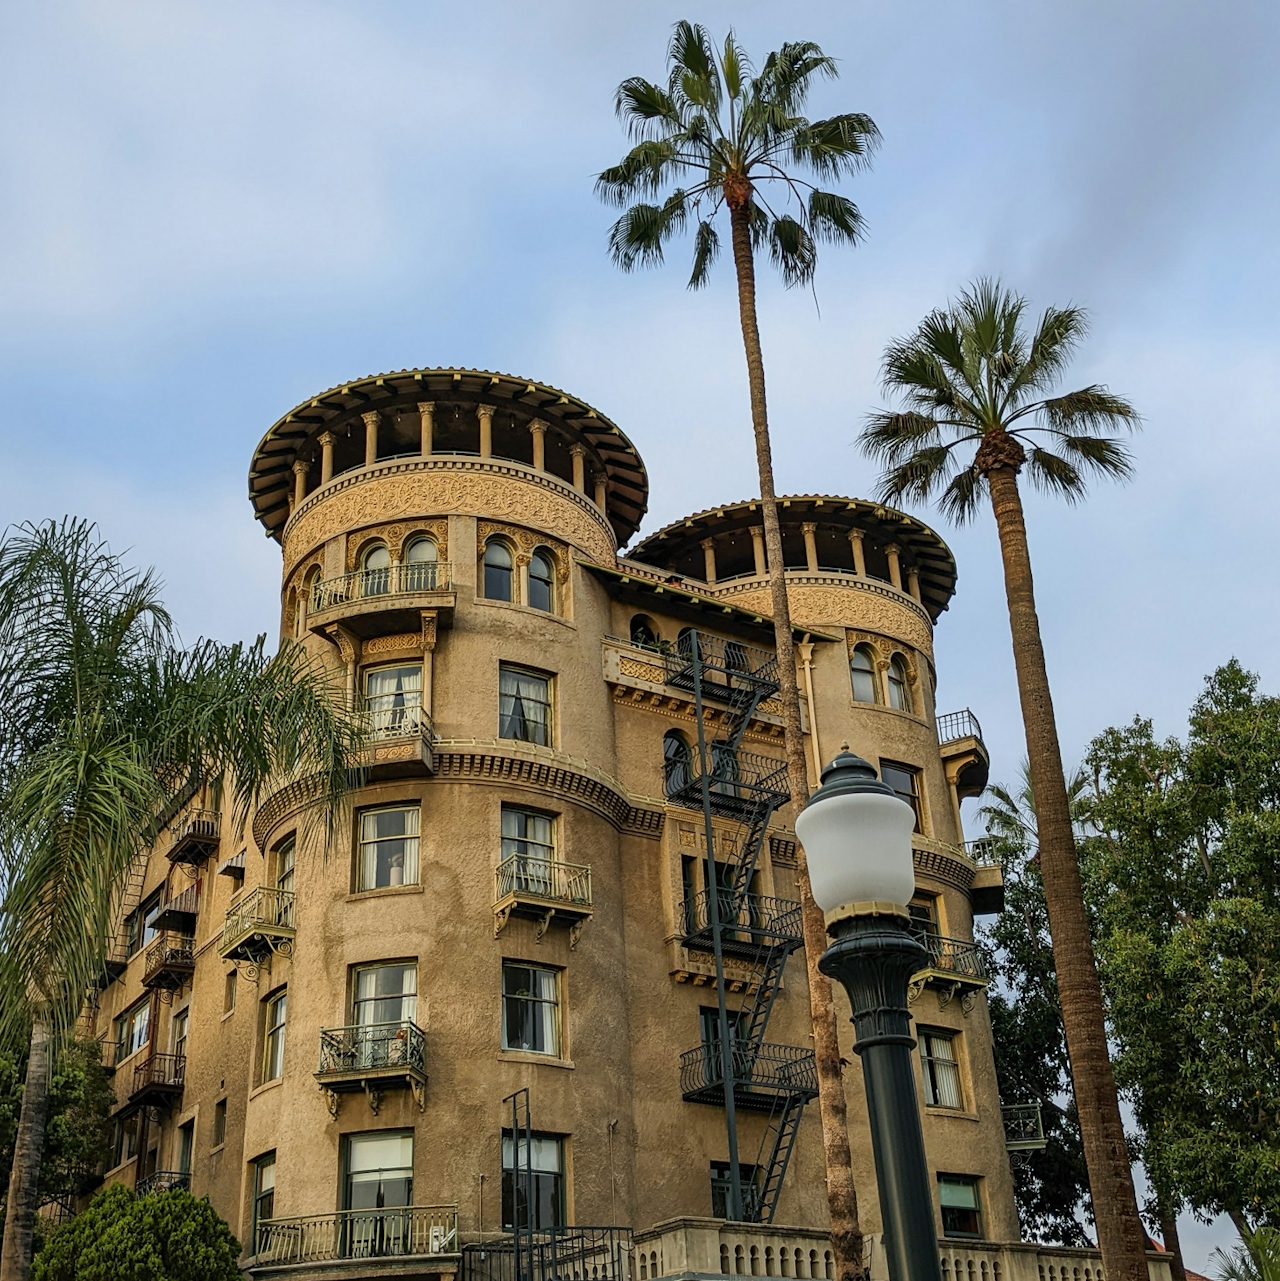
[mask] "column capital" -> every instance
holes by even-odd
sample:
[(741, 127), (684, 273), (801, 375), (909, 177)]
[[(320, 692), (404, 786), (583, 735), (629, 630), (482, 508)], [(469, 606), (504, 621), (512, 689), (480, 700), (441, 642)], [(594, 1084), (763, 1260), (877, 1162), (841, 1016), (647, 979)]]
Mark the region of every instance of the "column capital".
[(298, 457), (294, 462), (292, 466), (292, 470), (296, 476), (305, 476), (310, 468), (310, 463)]
[(417, 408), (420, 413), (429, 414), (433, 413), (437, 403), (433, 401), (421, 401), (417, 403)]
[(536, 435), (546, 434), (549, 425), (543, 420), (535, 419), (530, 421), (528, 428), (530, 432)]
[(379, 424), (380, 418), (380, 414), (378, 410), (370, 410), (362, 413), (361, 416), (363, 421), (367, 427), (375, 427)]
[(492, 419), (496, 410), (495, 406), (486, 403), (482, 403), (477, 405), (476, 411), (479, 418), (484, 419)]
[(569, 447), (569, 453), (572, 458), (585, 458), (588, 452), (585, 446), (579, 443), (575, 443)]
[(899, 555), (901, 551), (901, 546), (893, 542), (885, 545), (884, 549), (886, 554), (895, 555)]
[(700, 543), (701, 547), (706, 551), (714, 547), (714, 538), (709, 537), (704, 539)]
[(326, 430), (317, 436), (317, 442), (322, 448), (331, 447), (336, 443), (336, 436), (332, 431)]
[(851, 528), (848, 532), (848, 537), (851, 541), (862, 542), (865, 536), (865, 531), (859, 528)]
[(816, 533), (818, 527), (816, 522), (804, 522), (801, 527), (803, 533), (810, 534)]

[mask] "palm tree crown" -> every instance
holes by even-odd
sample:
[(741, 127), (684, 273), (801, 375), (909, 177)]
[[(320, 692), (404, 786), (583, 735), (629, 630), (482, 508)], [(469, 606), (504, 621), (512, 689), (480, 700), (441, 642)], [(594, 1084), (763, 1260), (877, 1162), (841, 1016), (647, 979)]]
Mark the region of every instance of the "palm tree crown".
[(994, 468), (1024, 469), (1036, 487), (1074, 502), (1084, 495), (1089, 474), (1124, 479), (1132, 473), (1131, 457), (1116, 431), (1137, 429), (1141, 419), (1130, 403), (1099, 384), (1055, 396), (1050, 394), (1087, 329), (1087, 314), (1078, 307), (1047, 308), (1032, 335), (1023, 328), (1027, 301), (994, 280), (979, 280), (955, 302), (928, 315), (913, 334), (888, 346), (882, 363), (882, 386), (901, 398), (902, 408), (870, 413), (860, 438), (864, 450), (886, 466), (879, 492), (885, 501), (938, 499), (939, 507), (958, 524), (972, 517), (987, 488), (987, 474)]
[[(607, 202), (624, 207), (634, 197), (654, 197), (676, 183), (660, 205), (641, 200), (627, 208), (610, 231), (610, 246), (615, 262), (624, 269), (661, 263), (666, 242), (694, 222), (694, 256), (690, 287), (703, 286), (721, 245), (714, 221), (722, 207), (748, 210), (754, 245), (766, 247), (788, 286), (813, 280), (819, 241), (854, 243), (863, 235), (863, 217), (853, 202), (797, 176), (795, 169), (828, 181), (844, 177), (864, 165), (881, 137), (875, 123), (863, 113), (846, 113), (811, 122), (801, 114), (814, 78), (836, 76), (835, 62), (813, 42), (788, 42), (769, 56), (758, 75), (731, 31), (718, 52), (702, 25), (677, 23), (668, 50), (669, 76), (666, 88), (640, 77), (628, 78), (617, 90), (616, 109), (636, 143), (621, 163), (599, 174), (596, 191)], [(777, 208), (760, 193), (762, 184), (778, 189), (786, 205)]]

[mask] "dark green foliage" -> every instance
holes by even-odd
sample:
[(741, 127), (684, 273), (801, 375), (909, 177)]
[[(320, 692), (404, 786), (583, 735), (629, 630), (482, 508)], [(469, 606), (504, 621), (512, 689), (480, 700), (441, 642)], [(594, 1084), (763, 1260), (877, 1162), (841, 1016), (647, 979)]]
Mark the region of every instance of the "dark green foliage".
[[(70, 1044), (55, 1066), (50, 1083), (50, 1108), (39, 1185), (42, 1200), (68, 1200), (87, 1190), (106, 1156), (110, 1145), (110, 1110), (113, 1098), (106, 1073), (102, 1070), (100, 1048), (95, 1041), (78, 1041)], [(25, 1065), (10, 1055), (0, 1055), (0, 1188), (7, 1188), (20, 1109)]]
[(1141, 1156), (1154, 1184), (1167, 1198), (1206, 1215), (1227, 1212), (1240, 1224), (1280, 1226), (1280, 699), (1257, 694), (1257, 679), (1234, 660), (1211, 675), (1191, 714), (1188, 739), (1157, 741), (1147, 719), (1099, 735), (1088, 756), (1095, 792), (1088, 815), (1095, 832), (1081, 854), (1115, 1043), (1117, 1080), (1132, 1102), (1141, 1130)]
[(237, 1263), (240, 1247), (226, 1223), (218, 1217), (206, 1199), (197, 1200), (182, 1190), (139, 1197), (123, 1185), (115, 1184), (101, 1191), (80, 1216), (55, 1231), (34, 1260), (32, 1281), (241, 1281)]

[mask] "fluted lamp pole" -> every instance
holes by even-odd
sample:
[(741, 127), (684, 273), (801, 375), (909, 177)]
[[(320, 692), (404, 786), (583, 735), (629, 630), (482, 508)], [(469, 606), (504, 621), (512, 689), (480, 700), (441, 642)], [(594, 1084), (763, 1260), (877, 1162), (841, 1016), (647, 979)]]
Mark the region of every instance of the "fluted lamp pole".
[(910, 931), (908, 905), (915, 888), (911, 835), (916, 819), (910, 806), (877, 777), (874, 767), (845, 748), (822, 772), (822, 784), (796, 819), (796, 832), (804, 848), (814, 898), (824, 911), (832, 942), (819, 961), (819, 969), (846, 988), (856, 1035), (855, 1051), (861, 1058), (890, 1281), (941, 1281), (932, 1196), (912, 1061), (914, 1046), (907, 1000), (908, 981), (926, 964), (927, 951)]

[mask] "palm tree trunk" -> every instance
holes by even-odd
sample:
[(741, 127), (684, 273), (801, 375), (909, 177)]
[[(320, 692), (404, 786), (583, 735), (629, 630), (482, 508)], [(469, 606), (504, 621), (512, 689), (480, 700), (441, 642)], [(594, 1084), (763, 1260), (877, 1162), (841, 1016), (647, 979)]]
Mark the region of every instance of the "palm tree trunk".
[(1065, 1034), (1100, 1247), (1108, 1281), (1147, 1281), (1146, 1236), (1140, 1220), (1107, 1045), (1102, 996), (1084, 904), (1057, 731), (1035, 601), (1027, 535), (1015, 468), (1009, 465), (992, 467), (987, 474), (1001, 548), (1015, 664), (1037, 820), (1039, 861), (1047, 908)]
[[(790, 793), (797, 808), (807, 800), (810, 791), (800, 715), (800, 702), (771, 455), (763, 360), (757, 319), (753, 252), (750, 237), (749, 204), (731, 206), (732, 243), (737, 277), (741, 323), (748, 370), (753, 431), (756, 449), (784, 727)], [(864, 1264), (856, 1194), (852, 1175), (846, 1104), (831, 982), (816, 966), (827, 945), (824, 914), (812, 897), (803, 850), (798, 848), (798, 885), (801, 896), (805, 954), (824, 1143), (827, 1191), (833, 1251), (838, 1281), (850, 1281), (863, 1275)]]
[(38, 1200), (38, 1186), (49, 1101), (49, 1040), (47, 1024), (42, 1013), (37, 1013), (33, 1020), (27, 1069), (9, 1183), (3, 1243), (0, 1247), (0, 1281), (26, 1281), (30, 1273), (33, 1229)]

